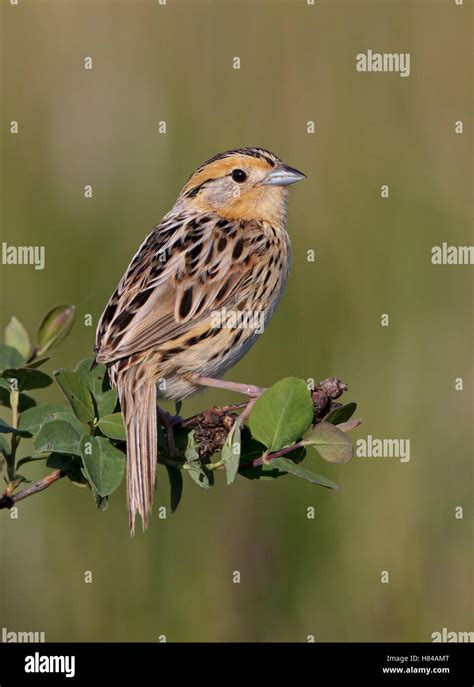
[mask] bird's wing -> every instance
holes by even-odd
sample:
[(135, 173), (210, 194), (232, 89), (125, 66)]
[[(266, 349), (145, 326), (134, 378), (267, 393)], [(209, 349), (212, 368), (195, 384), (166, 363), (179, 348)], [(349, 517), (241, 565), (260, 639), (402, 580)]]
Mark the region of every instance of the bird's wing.
[(109, 362), (174, 341), (184, 334), (203, 334), (203, 325), (211, 321), (212, 312), (221, 309), (246, 309), (245, 303), (250, 295), (255, 292), (255, 284), (259, 277), (258, 270), (263, 269), (258, 260), (265, 248), (265, 234), (260, 223), (243, 223), (221, 220), (209, 214), (187, 217), (173, 215), (166, 217), (147, 237), (134, 258), (105, 309), (98, 326), (96, 344), (96, 361)]

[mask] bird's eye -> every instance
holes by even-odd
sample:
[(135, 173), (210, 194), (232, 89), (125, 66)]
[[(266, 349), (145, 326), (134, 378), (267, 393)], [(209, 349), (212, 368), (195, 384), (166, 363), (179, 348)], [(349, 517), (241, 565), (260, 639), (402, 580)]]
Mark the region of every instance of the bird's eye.
[(231, 174), (233, 180), (238, 183), (242, 183), (247, 179), (247, 175), (243, 170), (239, 169), (234, 169)]

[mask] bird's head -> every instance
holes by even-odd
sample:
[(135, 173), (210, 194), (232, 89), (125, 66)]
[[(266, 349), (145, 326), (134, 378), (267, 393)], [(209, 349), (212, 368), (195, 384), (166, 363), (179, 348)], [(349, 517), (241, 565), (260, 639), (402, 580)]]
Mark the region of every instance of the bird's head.
[(261, 148), (242, 148), (220, 154), (212, 158), (198, 168), (188, 181), (180, 195), (180, 202), (193, 206), (200, 212), (213, 212), (228, 220), (264, 220), (277, 225), (285, 221), (288, 190), (289, 185), (305, 178), (304, 174), (293, 168), (286, 165), (274, 154)]

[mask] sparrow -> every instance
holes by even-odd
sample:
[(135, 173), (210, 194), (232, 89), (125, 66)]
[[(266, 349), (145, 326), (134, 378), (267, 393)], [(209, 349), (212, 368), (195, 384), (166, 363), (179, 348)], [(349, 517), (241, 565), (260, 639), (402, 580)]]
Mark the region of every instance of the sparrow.
[(286, 229), (288, 186), (306, 177), (303, 173), (285, 164), (273, 152), (257, 147), (230, 150), (216, 155), (197, 168), (185, 184), (172, 208), (145, 238), (106, 306), (97, 327), (95, 357), (96, 363), (106, 363), (112, 386), (117, 390), (126, 432), (127, 452), (127, 500), (130, 534), (134, 535), (136, 514), (141, 515), (143, 529), (147, 529), (152, 508), (158, 453), (157, 443), (158, 397), (181, 401), (206, 385), (245, 391), (244, 385), (223, 381), (222, 376), (243, 357), (259, 336), (272, 316), (285, 288), (291, 261), (290, 239)]

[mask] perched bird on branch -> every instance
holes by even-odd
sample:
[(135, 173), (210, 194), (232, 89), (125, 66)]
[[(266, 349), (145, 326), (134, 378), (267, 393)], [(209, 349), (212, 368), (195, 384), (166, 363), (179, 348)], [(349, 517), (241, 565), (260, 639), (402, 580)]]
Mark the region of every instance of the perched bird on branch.
[(286, 165), (274, 154), (261, 148), (242, 148), (218, 154), (199, 167), (188, 180), (171, 211), (156, 225), (141, 245), (104, 310), (97, 329), (95, 352), (97, 363), (107, 363), (111, 383), (117, 389), (127, 436), (127, 494), (130, 532), (134, 533), (136, 513), (141, 515), (143, 527), (147, 527), (152, 506), (157, 459), (157, 395), (177, 400), (190, 396), (202, 386), (214, 386), (247, 392), (248, 387), (219, 379), (249, 350), (262, 331), (261, 322), (268, 323), (281, 297), (288, 275), (291, 254), (289, 237), (286, 230), (288, 185), (303, 179), (304, 174)]

